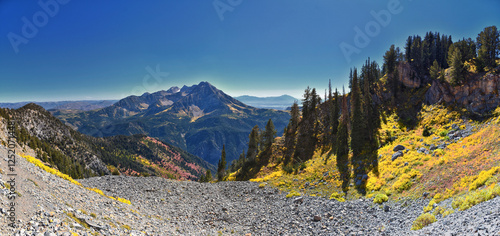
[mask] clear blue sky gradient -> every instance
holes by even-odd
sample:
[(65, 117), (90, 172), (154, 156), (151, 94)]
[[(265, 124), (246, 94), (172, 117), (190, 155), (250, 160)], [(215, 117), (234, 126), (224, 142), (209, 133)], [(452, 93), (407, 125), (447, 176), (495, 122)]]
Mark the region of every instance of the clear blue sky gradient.
[[(389, 0), (380, 1), (314, 0), (241, 0), (239, 5), (231, 6), (229, 2), (238, 3), (238, 1), (218, 0), (233, 10), (224, 12), (222, 21), (214, 6), (214, 0), (187, 0), (169, 1), (159, 0), (137, 1), (124, 1), (72, 0), (64, 5), (58, 3), (59, 10), (51, 6), (52, 16), (46, 13), (36, 0), (1, 0), (0, 8), (0, 102), (77, 100), (88, 99), (117, 99), (133, 94), (139, 95), (145, 92), (153, 92), (174, 86), (191, 85), (205, 80), (233, 96), (246, 94), (260, 96), (288, 94), (300, 98), (305, 88), (309, 86), (317, 88), (321, 95), (331, 79), (334, 87), (341, 87), (347, 84), (349, 68), (359, 66), (369, 57), (382, 64), (382, 56), (392, 43), (403, 48), (407, 36), (417, 34), (424, 35), (428, 31), (436, 31), (453, 36), (454, 41), (463, 37), (474, 39), (485, 26), (500, 25), (500, 1), (493, 0), (477, 1), (461, 1), (399, 0), (398, 14), (391, 14), (391, 19), (377, 31), (375, 27), (369, 42), (347, 61), (340, 48), (342, 42), (355, 46), (355, 26), (365, 32), (365, 26), (376, 19), (369, 13), (388, 9)], [(32, 24), (34, 15), (40, 27), (36, 27), (38, 31), (17, 46), (17, 54), (9, 38), (9, 33), (23, 37), (24, 17)], [(147, 67), (154, 71), (158, 69), (162, 72), (160, 81), (150, 76)], [(41, 0), (41, 2), (55, 2), (55, 0)]]

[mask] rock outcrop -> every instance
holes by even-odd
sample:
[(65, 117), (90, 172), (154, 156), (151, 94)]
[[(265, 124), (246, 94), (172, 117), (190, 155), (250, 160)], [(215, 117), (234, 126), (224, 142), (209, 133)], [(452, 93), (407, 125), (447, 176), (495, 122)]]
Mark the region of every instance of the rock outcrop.
[(436, 80), (433, 81), (431, 86), (425, 96), (425, 102), (429, 104), (433, 104), (441, 102), (458, 105), (468, 109), (470, 111), (478, 113), (485, 113), (499, 106), (500, 102), (499, 89), (500, 91), (500, 75), (488, 74), (479, 79), (471, 80), (460, 86), (451, 86), (450, 84)]

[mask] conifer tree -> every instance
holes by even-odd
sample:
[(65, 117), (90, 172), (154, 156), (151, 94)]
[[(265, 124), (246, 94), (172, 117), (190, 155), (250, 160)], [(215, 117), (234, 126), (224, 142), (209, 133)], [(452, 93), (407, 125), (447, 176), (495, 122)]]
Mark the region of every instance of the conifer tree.
[(352, 83), (351, 98), (351, 125), (352, 123), (351, 130), (351, 148), (353, 152), (353, 156), (357, 157), (361, 153), (363, 146), (363, 132), (365, 128), (363, 124), (363, 116), (359, 84), (358, 79), (357, 70), (358, 69), (354, 68), (353, 73)]
[(217, 176), (218, 181), (222, 181), (224, 177), (225, 173), (226, 164), (226, 160), (225, 145), (223, 145), (222, 153), (221, 154), (221, 158), (218, 163)]
[(462, 60), (462, 55), (459, 48), (457, 47), (456, 47), (451, 54), (451, 58), (450, 62), (451, 70), (450, 75), (451, 73), (451, 84), (456, 85), (463, 81), (464, 77), (464, 66)]
[(348, 143), (349, 136), (348, 132), (349, 114), (347, 106), (347, 99), (345, 95), (341, 96), (342, 103), (342, 107), (340, 120), (338, 128), (337, 139), (336, 144), (336, 155), (337, 167), (340, 173), (340, 176), (342, 180), (342, 187), (343, 191), (347, 191), (349, 184), (349, 175), (350, 177), (349, 168), (349, 157), (348, 159), (349, 151), (349, 141)]
[[(365, 119), (362, 108), (362, 103), (356, 67), (353, 72), (352, 86), (351, 95), (351, 139), (351, 149), (353, 153), (351, 160), (351, 165), (354, 169), (354, 173), (357, 178), (361, 178), (365, 173), (365, 158), (363, 154), (363, 150), (366, 142), (365, 138), (367, 135), (366, 119)], [(360, 182), (356, 181), (358, 187)]]
[(213, 178), (210, 170), (207, 170), (205, 176), (205, 182), (208, 182), (212, 181), (212, 177)]
[(262, 136), (263, 145), (263, 149), (269, 149), (274, 141), (274, 140), (276, 136), (276, 132), (275, 127), (271, 119), (269, 119), (266, 125), (264, 132)]
[(312, 90), (308, 87), (305, 91), (303, 103), (302, 116), (299, 126), (296, 146), (294, 156), (294, 161), (302, 162), (311, 158), (316, 148), (317, 140), (317, 135), (319, 132), (318, 127), (318, 123), (316, 107), (319, 103), (320, 99), (316, 92), (314, 88)]
[(438, 60), (434, 60), (433, 64), (430, 69), (430, 75), (432, 79), (438, 79), (439, 76), (441, 71), (441, 67), (440, 67), (438, 62), (436, 61)]
[(259, 152), (259, 147), (260, 139), (259, 128), (256, 124), (256, 126), (254, 126), (249, 136), (249, 141), (247, 153), (247, 160), (254, 161), (257, 156)]
[[(367, 156), (366, 161), (370, 163), (370, 166), (378, 172), (378, 154), (377, 156), (378, 142), (377, 138), (378, 136), (378, 130), (380, 129), (381, 125), (380, 115), (376, 105), (372, 99), (372, 95), (370, 91), (371, 83), (365, 83), (364, 88), (364, 98), (363, 96), (364, 106), (363, 110), (364, 112), (365, 134), (365, 139), (364, 148)], [(374, 71), (372, 70), (369, 76), (376, 76)]]
[(491, 27), (486, 27), (483, 31), (479, 33), (477, 39), (478, 55), (479, 69), (483, 71), (485, 67), (491, 68), (495, 68), (497, 65), (496, 61), (500, 52), (500, 34), (496, 26), (489, 26)]
[[(384, 72), (388, 74), (392, 74), (396, 66), (397, 59), (397, 55), (394, 44), (393, 46), (392, 44), (390, 48), (385, 54), (384, 57), (384, 62), (383, 69), (384, 67)], [(412, 51), (414, 50), (412, 47)]]
[(329, 80), (328, 91), (328, 96), (325, 96), (325, 102), (323, 106), (322, 115), (323, 119), (322, 120), (323, 129), (322, 136), (322, 143), (323, 147), (327, 149), (330, 148), (334, 141), (333, 138), (332, 131), (334, 122), (333, 119), (334, 119), (333, 114), (334, 104), (332, 91), (331, 84), (331, 80)]
[(285, 137), (285, 144), (284, 161), (284, 165), (288, 165), (291, 160), (292, 159), (295, 148), (296, 142), (296, 138), (300, 114), (299, 107), (296, 101), (292, 105), (290, 114), (291, 116), (290, 120), (285, 130), (286, 131), (284, 135)]
[(411, 63), (411, 57), (412, 53), (411, 50), (413, 38), (410, 36), (409, 36), (406, 42), (405, 47), (405, 58), (408, 63)]
[[(329, 102), (333, 105), (331, 117), (331, 125), (330, 123), (331, 129), (331, 133), (329, 133), (331, 142), (329, 147), (331, 147), (333, 152), (336, 153), (337, 151), (337, 138), (339, 125), (340, 113), (340, 108), (339, 101), (340, 99), (338, 93), (337, 88), (336, 88), (331, 101)], [(329, 158), (329, 156), (327, 156), (325, 160), (325, 164), (326, 164)]]
[(336, 89), (334, 94), (334, 98), (333, 103), (334, 104), (332, 112), (332, 136), (336, 136), (337, 134), (339, 121), (340, 115), (340, 109), (339, 98), (337, 89)]

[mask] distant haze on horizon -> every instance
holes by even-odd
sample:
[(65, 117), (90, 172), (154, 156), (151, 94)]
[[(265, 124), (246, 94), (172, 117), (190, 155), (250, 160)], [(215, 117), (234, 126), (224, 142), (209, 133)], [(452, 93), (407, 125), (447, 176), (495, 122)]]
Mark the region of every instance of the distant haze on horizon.
[[(309, 1), (291, 0), (285, 2), (257, 0), (228, 1), (224, 0), (206, 1), (171, 1), (151, 0), (146, 3), (135, 1), (70, 1), (52, 0), (30, 1), (6, 0), (0, 2), (0, 72), (0, 102), (87, 100), (115, 100), (134, 95), (165, 90), (173, 86), (190, 86), (204, 80), (233, 97), (244, 95), (267, 97), (287, 94), (301, 100), (305, 87), (316, 88), (322, 98), (330, 78), (333, 86), (341, 90), (344, 84), (347, 90), (349, 69), (355, 66), (359, 68), (368, 57), (382, 65), (382, 56), (392, 43), (403, 48), (408, 35), (423, 35), (429, 31), (451, 35), (454, 42), (464, 37), (475, 39), (484, 28), (500, 23), (500, 1), (486, 0), (479, 4), (472, 1), (389, 0), (383, 1), (335, 1), (313, 0)], [(341, 50), (347, 45), (357, 47), (357, 51), (348, 55)], [(355, 39), (362, 33), (369, 39), (361, 45)]]

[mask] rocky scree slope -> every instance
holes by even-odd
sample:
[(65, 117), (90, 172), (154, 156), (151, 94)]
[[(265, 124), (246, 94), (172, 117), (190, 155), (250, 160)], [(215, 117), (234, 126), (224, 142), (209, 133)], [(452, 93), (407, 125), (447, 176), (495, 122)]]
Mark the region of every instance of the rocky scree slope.
[[(1, 175), (0, 188), (0, 234), (5, 235), (70, 235), (74, 233), (81, 235), (227, 235), (412, 235), (460, 235), (482, 233), (493, 235), (500, 232), (500, 202), (498, 198), (481, 204), (437, 222), (421, 231), (410, 231), (411, 224), (426, 204), (426, 200), (402, 200), (398, 202), (387, 202), (384, 207), (377, 206), (369, 199), (341, 202), (310, 196), (288, 198), (276, 188), (259, 187), (257, 183), (240, 182), (201, 183), (186, 181), (174, 181), (156, 177), (107, 176), (78, 180), (83, 186), (101, 189), (105, 195), (122, 197), (131, 201), (130, 205), (112, 199), (48, 173), (28, 162), (23, 157), (18, 157), (17, 174), (17, 190), (21, 196), (16, 198), (17, 226), (13, 228), (6, 226), (9, 222), (6, 216), (10, 201), (6, 198), (9, 190), (5, 189), (7, 180), (5, 173)], [(0, 156), (6, 157), (6, 148), (0, 145)], [(6, 161), (1, 157), (0, 167), (3, 171), (6, 167)]]

